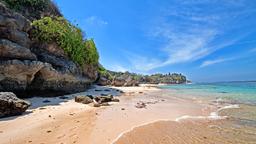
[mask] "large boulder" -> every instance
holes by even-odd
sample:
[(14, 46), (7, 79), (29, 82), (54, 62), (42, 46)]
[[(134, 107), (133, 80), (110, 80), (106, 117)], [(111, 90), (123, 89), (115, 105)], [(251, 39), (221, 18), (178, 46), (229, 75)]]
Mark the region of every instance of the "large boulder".
[(112, 95), (109, 95), (105, 96), (98, 96), (94, 98), (95, 101), (100, 104), (108, 102), (111, 102), (113, 100), (113, 96)]
[(93, 99), (89, 98), (91, 97), (85, 96), (76, 96), (75, 98), (75, 102), (81, 103), (84, 104), (88, 104), (93, 102)]
[(24, 100), (17, 98), (15, 94), (10, 92), (0, 92), (0, 118), (3, 117), (19, 115), (26, 111), (30, 105), (30, 103)]

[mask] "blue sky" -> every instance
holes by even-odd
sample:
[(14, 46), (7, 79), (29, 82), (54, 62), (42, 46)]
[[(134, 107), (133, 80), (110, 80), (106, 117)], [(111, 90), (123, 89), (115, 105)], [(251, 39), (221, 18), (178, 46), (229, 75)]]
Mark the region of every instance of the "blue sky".
[(128, 71), (146, 74), (161, 72), (162, 73), (173, 72), (184, 73), (190, 79), (194, 81), (219, 81), (242, 80), (256, 80), (256, 1), (252, 0), (150, 0), (78, 0), (74, 1), (66, 0), (55, 0), (65, 17), (72, 22), (78, 24), (86, 34), (86, 38), (94, 38), (100, 55), (100, 62), (108, 69), (118, 71)]

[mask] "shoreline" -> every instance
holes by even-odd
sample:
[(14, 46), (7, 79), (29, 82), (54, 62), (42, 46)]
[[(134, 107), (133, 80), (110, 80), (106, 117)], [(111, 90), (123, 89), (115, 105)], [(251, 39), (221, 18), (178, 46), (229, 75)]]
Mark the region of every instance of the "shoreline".
[[(68, 99), (50, 98), (31, 98), (30, 100), (38, 102), (29, 109), (28, 113), (21, 116), (2, 119), (0, 121), (0, 136), (3, 144), (30, 143), (70, 143), (84, 143), (84, 142), (96, 144), (109, 143), (113, 143), (125, 134), (135, 128), (155, 122), (163, 120), (171, 120), (175, 121), (175, 118), (189, 114), (194, 115), (202, 115), (207, 116), (209, 113), (209, 109), (203, 110), (204, 106), (199, 103), (195, 103), (185, 99), (180, 99), (173, 97), (165, 97), (164, 90), (158, 88), (154, 86), (128, 87), (102, 87), (96, 86), (95, 88), (79, 94), (67, 95)], [(120, 102), (115, 104), (111, 103), (111, 106), (105, 107), (95, 108), (88, 105), (81, 104), (74, 102), (73, 98), (77, 95), (82, 95), (89, 94), (98, 95), (106, 89), (110, 89), (112, 93), (120, 99)], [(145, 102), (147, 106), (144, 108), (136, 108), (135, 105), (139, 102)], [(117, 89), (125, 92), (121, 95), (116, 92)], [(52, 105), (49, 103), (42, 103), (45, 99), (51, 101)], [(100, 89), (100, 91), (95, 91), (96, 89)]]

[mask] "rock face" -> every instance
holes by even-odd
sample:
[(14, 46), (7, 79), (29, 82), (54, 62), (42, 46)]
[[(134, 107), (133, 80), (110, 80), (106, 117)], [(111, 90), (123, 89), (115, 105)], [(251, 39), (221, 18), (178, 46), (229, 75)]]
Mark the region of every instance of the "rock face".
[(26, 111), (27, 109), (30, 105), (30, 103), (26, 101), (22, 100), (18, 98), (17, 98), (15, 94), (10, 92), (0, 92), (0, 118), (3, 117), (19, 115)]
[[(0, 91), (6, 92), (10, 91), (15, 93), (18, 97), (25, 97), (37, 95), (43, 96), (44, 95), (49, 96), (60, 95), (83, 91), (92, 83), (96, 80), (98, 75), (97, 71), (97, 67), (92, 68), (88, 66), (84, 66), (82, 67), (74, 63), (64, 52), (62, 48), (58, 47), (58, 45), (54, 43), (45, 43), (33, 40), (30, 36), (31, 24), (31, 20), (36, 18), (27, 17), (29, 13), (18, 13), (8, 8), (0, 1)], [(55, 15), (59, 13), (54, 10)], [(54, 5), (50, 4), (53, 8)]]

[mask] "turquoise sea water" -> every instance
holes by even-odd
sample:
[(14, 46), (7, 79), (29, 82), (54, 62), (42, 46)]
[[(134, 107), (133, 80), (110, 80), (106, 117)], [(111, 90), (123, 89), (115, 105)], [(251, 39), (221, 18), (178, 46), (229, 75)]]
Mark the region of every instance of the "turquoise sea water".
[(191, 84), (171, 85), (167, 85), (161, 86), (161, 88), (168, 89), (172, 89), (177, 91), (177, 93), (178, 93), (189, 96), (209, 97), (218, 98), (235, 103), (240, 103), (251, 104), (256, 105), (256, 81), (252, 82), (229, 82), (209, 83), (199, 83)]
[(208, 83), (201, 83), (178, 85), (169, 85), (161, 86), (161, 88), (175, 90), (175, 96), (189, 98), (194, 98), (202, 100), (206, 100), (210, 104), (217, 104), (218, 110), (214, 112), (219, 116), (229, 117), (224, 123), (217, 124), (221, 131), (225, 139), (228, 138), (233, 142), (235, 138), (240, 143), (256, 144), (255, 137), (256, 139), (256, 81), (254, 82), (230, 82)]

